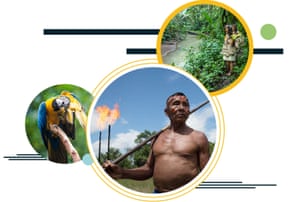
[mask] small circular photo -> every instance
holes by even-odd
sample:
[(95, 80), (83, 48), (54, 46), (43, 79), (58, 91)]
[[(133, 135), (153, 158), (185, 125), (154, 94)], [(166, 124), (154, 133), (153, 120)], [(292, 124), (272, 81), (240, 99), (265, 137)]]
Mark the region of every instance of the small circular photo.
[(250, 65), (252, 57), (252, 38), (248, 26), (239, 14), (227, 5), (212, 1), (202, 2), (193, 2), (185, 5), (179, 8), (169, 16), (163, 25), (160, 31), (157, 43), (157, 54), (159, 62), (181, 68), (192, 75), (203, 84), (208, 91), (214, 95), (222, 93), (234, 87), (242, 78), (246, 73)]
[(118, 75), (113, 72), (111, 76), (99, 89), (90, 108), (89, 127), (89, 145), (94, 161), (98, 165), (99, 175), (109, 186), (130, 197), (146, 196), (142, 194), (151, 194), (151, 198), (162, 199), (158, 197), (165, 196), (171, 197), (171, 193), (187, 192), (198, 186), (203, 177), (209, 173), (216, 156), (214, 151), (218, 144), (218, 115), (214, 106), (214, 102), (210, 100), (210, 95), (202, 85), (187, 73), (171, 66), (159, 64), (148, 64), (140, 66), (133, 66), (123, 70), (117, 69)]
[(89, 152), (86, 141), (87, 111), (92, 101), (93, 97), (90, 93), (80, 87), (68, 84), (63, 84), (61, 85), (56, 85), (48, 88), (38, 94), (33, 100), (27, 110), (25, 124), (27, 136), (29, 141), (34, 149), (43, 157), (53, 162), (65, 164), (80, 161), (83, 156)]

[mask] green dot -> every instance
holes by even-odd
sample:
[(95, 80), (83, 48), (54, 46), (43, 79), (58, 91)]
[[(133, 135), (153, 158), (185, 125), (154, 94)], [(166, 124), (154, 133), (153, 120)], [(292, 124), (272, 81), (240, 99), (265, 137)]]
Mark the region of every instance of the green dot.
[(275, 26), (274, 26), (271, 24), (266, 24), (262, 26), (261, 30), (261, 34), (264, 39), (269, 40), (273, 39), (274, 38), (276, 34), (276, 30)]

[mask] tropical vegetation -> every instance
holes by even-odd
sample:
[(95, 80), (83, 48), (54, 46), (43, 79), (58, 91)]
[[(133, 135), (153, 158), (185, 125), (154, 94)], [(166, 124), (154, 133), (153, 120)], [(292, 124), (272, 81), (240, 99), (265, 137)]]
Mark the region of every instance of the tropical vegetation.
[[(179, 13), (169, 22), (164, 31), (162, 38), (162, 44), (170, 42), (179, 42), (184, 40), (189, 35), (196, 35), (201, 42), (198, 48), (188, 47), (185, 49), (186, 55), (183, 68), (201, 82), (207, 89), (210, 92), (216, 91), (227, 86), (236, 80), (243, 71), (247, 62), (249, 50), (248, 43), (247, 34), (241, 22), (230, 12), (220, 7), (212, 5), (197, 5), (188, 8)], [(241, 33), (244, 39), (244, 43), (243, 44), (231, 76), (225, 76), (226, 70), (222, 55), (220, 54), (224, 40), (224, 26), (228, 24), (231, 25), (236, 24), (240, 33)]]

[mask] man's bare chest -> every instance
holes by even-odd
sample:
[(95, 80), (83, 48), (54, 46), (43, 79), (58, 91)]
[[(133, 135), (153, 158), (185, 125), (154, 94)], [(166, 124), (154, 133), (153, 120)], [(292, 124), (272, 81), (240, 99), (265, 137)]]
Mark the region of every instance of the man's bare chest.
[(160, 136), (159, 136), (155, 142), (152, 149), (155, 156), (164, 155), (194, 155), (197, 151), (197, 146), (190, 135), (166, 134), (168, 135), (164, 134)]

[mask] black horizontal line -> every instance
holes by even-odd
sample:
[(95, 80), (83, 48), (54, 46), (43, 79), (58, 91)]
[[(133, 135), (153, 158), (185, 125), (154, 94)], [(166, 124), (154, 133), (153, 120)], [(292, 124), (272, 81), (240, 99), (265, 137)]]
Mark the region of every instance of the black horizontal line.
[(283, 54), (284, 52), (283, 48), (254, 48), (254, 49), (253, 53), (256, 54)]
[(197, 187), (208, 186), (213, 186), (211, 187), (216, 186), (227, 186), (225, 187), (230, 186), (242, 186), (240, 187), (247, 186), (255, 186), (253, 187), (262, 186), (278, 186), (275, 184), (231, 184), (217, 183), (219, 184), (215, 183), (217, 184), (206, 184), (200, 185)]
[(242, 181), (206, 181), (202, 182), (203, 184), (208, 183), (210, 184), (211, 183), (217, 184), (218, 183), (227, 183), (225, 184), (230, 183), (235, 183), (233, 184), (238, 183), (242, 183)]
[(127, 48), (126, 51), (127, 54), (156, 54), (156, 49), (154, 48)]
[(202, 189), (256, 189), (256, 187), (249, 186), (241, 187), (239, 186), (225, 187), (220, 186), (216, 187), (204, 186), (200, 186), (195, 188)]
[(159, 29), (44, 29), (43, 32), (44, 35), (156, 35), (159, 33)]
[[(44, 35), (156, 35), (158, 34), (160, 30), (158, 29), (44, 29), (43, 32)], [(283, 54), (284, 52), (283, 48), (254, 48), (253, 53), (256, 54)], [(142, 52), (145, 50), (138, 51), (133, 50), (135, 49), (129, 49), (128, 53), (126, 54), (155, 54), (156, 50), (155, 49), (147, 48), (148, 52)]]
[[(43, 32), (44, 35), (156, 35), (158, 34), (160, 30), (158, 29), (44, 29)], [(283, 48), (254, 48), (253, 53), (256, 54), (283, 54), (284, 52)], [(151, 48), (142, 49), (138, 48), (131, 48), (127, 49), (127, 54), (156, 54), (156, 50)]]
[(32, 160), (48, 160), (45, 158), (10, 158), (7, 160), (16, 160), (14, 161), (23, 160), (29, 160), (27, 161)]
[(15, 154), (18, 156), (41, 156), (41, 154)]
[(4, 158), (14, 158), (15, 159), (22, 158), (26, 159), (27, 158), (44, 158), (41, 156), (4, 156)]
[(17, 155), (5, 156), (3, 157), (5, 158), (42, 158), (42, 155), (38, 154), (15, 154)]
[[(156, 49), (154, 48), (127, 48), (127, 54), (156, 54)], [(284, 52), (282, 48), (275, 49), (267, 48), (254, 48), (253, 53), (256, 54), (283, 54)]]
[(7, 158), (9, 160), (48, 160), (45, 158), (41, 156), (43, 155), (37, 154), (16, 154), (15, 156), (11, 155), (12, 156), (5, 156), (2, 158)]
[[(251, 184), (254, 186), (277, 186), (277, 184)], [(250, 183), (249, 185), (251, 185)]]

